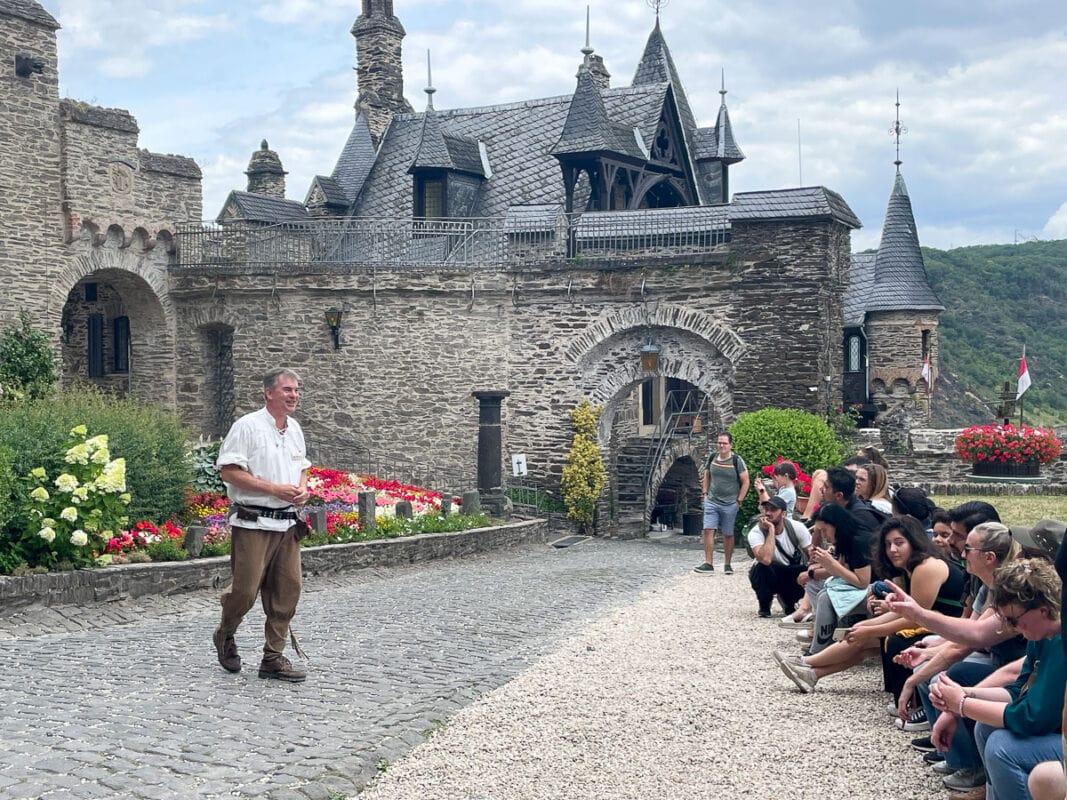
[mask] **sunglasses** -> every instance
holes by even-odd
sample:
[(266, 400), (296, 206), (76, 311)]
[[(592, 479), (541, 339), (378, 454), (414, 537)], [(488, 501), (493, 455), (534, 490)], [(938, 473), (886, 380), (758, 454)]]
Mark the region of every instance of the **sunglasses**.
[(1019, 623), (1022, 618), (1035, 609), (1031, 608), (1023, 611), (1017, 615), (1014, 616), (1006, 615), (998, 611), (996, 614), (1001, 621), (1013, 628), (1017, 628)]
[(963, 553), (978, 552), (992, 552), (992, 550), (988, 548), (975, 547), (970, 545), (965, 544), (963, 548)]

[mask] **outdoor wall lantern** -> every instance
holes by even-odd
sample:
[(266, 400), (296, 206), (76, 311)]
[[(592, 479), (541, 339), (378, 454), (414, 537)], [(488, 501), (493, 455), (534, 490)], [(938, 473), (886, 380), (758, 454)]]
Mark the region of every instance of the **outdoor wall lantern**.
[(641, 367), (643, 371), (653, 371), (658, 369), (660, 347), (651, 334), (646, 337), (645, 342), (640, 351), (641, 357)]
[(339, 336), (343, 311), (335, 307), (331, 307), (325, 311), (325, 317), (333, 338), (334, 350), (340, 350), (340, 343)]

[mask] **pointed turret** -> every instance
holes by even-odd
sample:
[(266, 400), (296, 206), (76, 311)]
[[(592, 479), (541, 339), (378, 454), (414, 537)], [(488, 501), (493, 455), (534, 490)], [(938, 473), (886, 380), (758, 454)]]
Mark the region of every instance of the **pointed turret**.
[(881, 240), (874, 263), (874, 284), (865, 304), (867, 311), (906, 310), (945, 310), (930, 286), (919, 242), (909, 194), (898, 164), (896, 175), (888, 203)]
[(720, 91), (721, 101), (716, 124), (716, 141), (715, 158), (726, 164), (733, 164), (744, 160), (745, 156), (736, 141), (733, 133), (726, 102), (725, 78), (723, 73)]
[(362, 12), (350, 30), (356, 41), (358, 94), (356, 108), (366, 114), (374, 143), (379, 143), (393, 115), (413, 110), (403, 95), (402, 42), (406, 32), (394, 13), (392, 0), (362, 0)]
[(657, 14), (655, 25), (647, 40), (645, 48), (634, 75), (632, 86), (638, 86), (659, 83), (670, 83), (681, 117), (682, 124), (687, 136), (696, 129), (695, 118), (689, 104), (668, 46), (663, 36)]
[(584, 63), (579, 70), (576, 90), (570, 104), (561, 136), (551, 152), (554, 155), (610, 151), (617, 150), (618, 144), (615, 129), (609, 120), (602, 96), (589, 69)]

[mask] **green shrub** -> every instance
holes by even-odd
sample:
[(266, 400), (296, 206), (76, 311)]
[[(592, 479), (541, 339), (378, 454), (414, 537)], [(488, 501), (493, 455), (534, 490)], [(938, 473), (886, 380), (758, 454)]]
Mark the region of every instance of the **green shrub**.
[[(62, 463), (68, 433), (75, 425), (84, 425), (95, 433), (107, 433), (112, 456), (126, 459), (127, 487), (133, 498), (127, 510), (130, 520), (146, 519), (159, 523), (181, 511), (192, 473), (186, 454), (187, 432), (173, 413), (129, 399), (119, 399), (92, 388), (84, 387), (64, 392), (54, 397), (19, 403), (0, 416), (0, 439), (12, 453), (12, 472), (21, 478), (37, 467), (44, 467), (48, 474), (56, 474)], [(20, 524), (16, 518), (8, 522), (9, 528)]]
[(739, 513), (738, 524), (739, 531), (756, 511), (758, 502), (754, 482), (763, 477), (762, 467), (773, 464), (780, 457), (796, 462), (809, 475), (816, 469), (829, 467), (841, 462), (840, 444), (833, 431), (823, 418), (798, 410), (769, 408), (740, 415), (729, 429), (734, 441), (734, 450), (745, 460), (752, 485)]
[(20, 312), (20, 322), (18, 326), (5, 329), (0, 336), (0, 384), (6, 393), (23, 395), (28, 399), (42, 398), (51, 394), (58, 379), (58, 370), (49, 338), (45, 333), (32, 328), (30, 315), (24, 310)]
[(149, 544), (146, 549), (151, 560), (155, 562), (180, 561), (186, 560), (187, 554), (179, 540), (165, 536), (157, 541)]
[(592, 527), (594, 522), (596, 503), (606, 482), (606, 473), (597, 440), (596, 425), (603, 408), (593, 406), (584, 399), (570, 414), (575, 433), (572, 445), (562, 470), (561, 489), (569, 518), (577, 524), (580, 534)]
[(215, 542), (205, 542), (202, 547), (201, 552), (201, 557), (205, 558), (223, 556), (228, 556), (231, 551), (231, 543), (229, 538)]

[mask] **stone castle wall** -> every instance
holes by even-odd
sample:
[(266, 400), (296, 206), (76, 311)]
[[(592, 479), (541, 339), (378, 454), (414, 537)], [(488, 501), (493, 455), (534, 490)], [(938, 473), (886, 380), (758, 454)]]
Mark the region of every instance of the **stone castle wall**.
[[(0, 15), (0, 99), (0, 243), (0, 282), (3, 286), (4, 303), (0, 303), (0, 330), (16, 322), (20, 309), (37, 314), (42, 310), (42, 287), (49, 287), (59, 274), (62, 258), (63, 213), (61, 203), (61, 130), (58, 120), (58, 76), (54, 26), (20, 15)], [(41, 61), (42, 71), (25, 77), (16, 75), (15, 58), (17, 54)]]
[[(712, 400), (721, 419), (730, 422), (738, 413), (771, 405), (820, 410), (823, 396), (810, 390), (840, 347), (840, 307), (827, 292), (822, 308), (808, 308), (805, 298), (825, 292), (826, 272), (839, 269), (849, 249), (847, 230), (829, 222), (736, 226), (733, 245), (700, 257), (657, 259), (630, 264), (584, 262), (511, 271), (499, 268), (367, 273), (353, 271), (309, 272), (305, 267), (223, 275), (206, 268), (172, 270), (171, 294), (177, 310), (178, 407), (194, 427), (209, 428), (217, 399), (208, 395), (214, 368), (212, 338), (232, 330), (232, 361), (237, 415), (261, 405), (260, 375), (270, 366), (291, 365), (304, 381), (300, 418), (313, 451), (328, 452), (335, 467), (366, 454), (400, 454), (433, 462), (442, 470), (469, 477), (474, 473), (477, 430), (476, 390), (509, 390), (503, 411), (505, 472), (511, 452), (526, 452), (531, 479), (554, 487), (572, 436), (568, 411), (585, 396), (605, 406), (601, 439), (606, 444), (616, 411), (632, 418), (631, 392), (644, 380), (659, 375), (681, 378), (700, 387)], [(662, 348), (657, 371), (641, 371), (639, 351), (650, 331)], [(330, 306), (345, 307), (340, 350), (334, 350), (323, 312)]]

